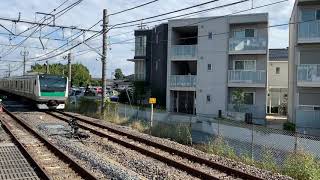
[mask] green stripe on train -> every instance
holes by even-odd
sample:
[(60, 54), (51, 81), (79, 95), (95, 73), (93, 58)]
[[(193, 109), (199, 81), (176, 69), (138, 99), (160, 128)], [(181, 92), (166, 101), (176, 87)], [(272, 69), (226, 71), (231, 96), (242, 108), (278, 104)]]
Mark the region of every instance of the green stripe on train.
[(64, 97), (65, 96), (65, 92), (42, 92), (41, 91), (40, 96), (44, 96), (53, 97), (53, 96), (56, 97)]

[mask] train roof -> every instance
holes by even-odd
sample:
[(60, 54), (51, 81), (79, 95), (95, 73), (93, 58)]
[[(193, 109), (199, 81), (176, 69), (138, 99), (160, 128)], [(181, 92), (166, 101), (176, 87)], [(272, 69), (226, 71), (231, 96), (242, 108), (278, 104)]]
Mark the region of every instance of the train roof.
[(14, 76), (3, 78), (0, 79), (24, 79), (31, 78), (39, 76), (51, 77), (55, 77), (66, 78), (66, 77), (60, 75), (44, 74), (26, 74), (28, 75), (18, 76)]

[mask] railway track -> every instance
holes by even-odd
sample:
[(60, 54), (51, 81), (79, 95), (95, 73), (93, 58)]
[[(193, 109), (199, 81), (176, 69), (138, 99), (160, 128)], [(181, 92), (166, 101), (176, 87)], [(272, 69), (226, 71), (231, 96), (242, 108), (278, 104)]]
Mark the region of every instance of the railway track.
[(16, 116), (4, 108), (4, 113), (1, 118), (0, 118), (4, 128), (12, 137), (15, 142), (19, 148), (24, 154), (32, 163), (37, 170), (38, 175), (42, 179), (55, 179), (59, 180), (66, 179), (97, 179), (93, 174), (85, 169), (75, 161), (69, 156), (62, 151), (53, 144), (45, 137), (36, 131), (26, 122), (22, 119)]
[(46, 112), (50, 115), (65, 122), (69, 122), (70, 118), (78, 119), (78, 124), (80, 128), (87, 130), (96, 135), (102, 137), (106, 138), (125, 147), (139, 152), (140, 153), (158, 160), (176, 168), (184, 171), (191, 175), (201, 179), (260, 179), (264, 178), (245, 173), (240, 170), (228, 167), (213, 161), (208, 160), (170, 147), (144, 138), (139, 137), (129, 133), (101, 123), (97, 121), (90, 120), (86, 118), (73, 115), (68, 113), (58, 111), (56, 112)]

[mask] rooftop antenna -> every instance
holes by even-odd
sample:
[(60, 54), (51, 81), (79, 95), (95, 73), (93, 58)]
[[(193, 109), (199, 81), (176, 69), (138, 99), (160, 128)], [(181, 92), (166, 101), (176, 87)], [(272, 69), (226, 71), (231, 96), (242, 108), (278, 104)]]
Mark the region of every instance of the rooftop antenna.
[(140, 25), (138, 27), (140, 30), (145, 29), (147, 28), (145, 28), (146, 26), (147, 25), (143, 24), (143, 21), (141, 21)]

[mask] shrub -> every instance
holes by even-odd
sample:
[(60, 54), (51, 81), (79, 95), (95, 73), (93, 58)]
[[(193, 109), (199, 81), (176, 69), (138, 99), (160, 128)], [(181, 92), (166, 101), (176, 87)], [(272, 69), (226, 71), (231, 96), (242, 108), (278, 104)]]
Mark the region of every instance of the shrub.
[(265, 149), (264, 149), (261, 160), (257, 162), (256, 163), (256, 164), (259, 168), (268, 170), (273, 172), (277, 172), (279, 171), (279, 167), (277, 166), (276, 161), (273, 155), (272, 151)]
[(287, 122), (283, 124), (283, 129), (289, 131), (295, 132), (296, 128), (294, 123), (288, 122)]
[(283, 174), (290, 176), (295, 179), (302, 180), (319, 180), (320, 178), (320, 166), (316, 159), (310, 154), (301, 151), (299, 152), (290, 154), (286, 159), (283, 166)]
[(232, 147), (228, 145), (228, 143), (224, 141), (222, 137), (218, 136), (220, 137), (218, 137), (212, 141), (211, 141), (208, 143), (208, 147), (207, 152), (213, 154), (220, 155), (228, 158), (231, 159), (237, 160), (238, 158), (238, 157), (235, 152), (233, 148)]

